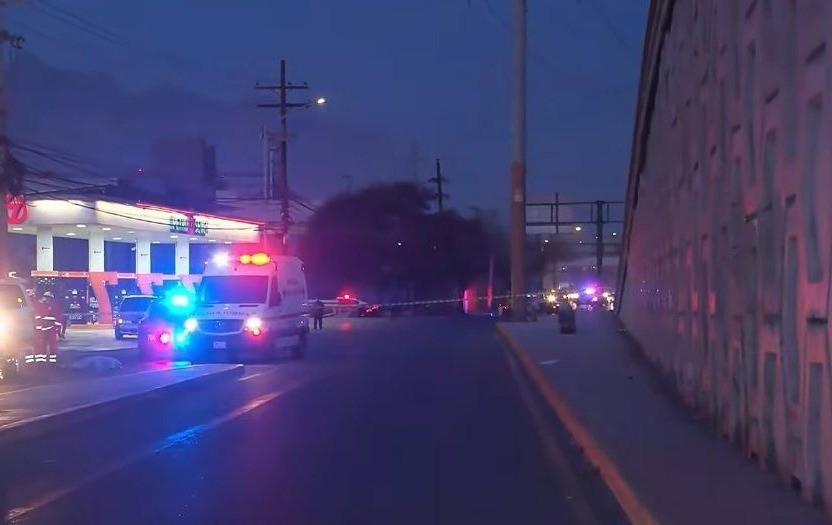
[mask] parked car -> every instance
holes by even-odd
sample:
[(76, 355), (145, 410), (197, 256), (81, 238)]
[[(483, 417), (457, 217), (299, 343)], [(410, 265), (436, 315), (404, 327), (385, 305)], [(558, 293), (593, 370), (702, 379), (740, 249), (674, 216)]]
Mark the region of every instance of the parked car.
[(168, 360), (172, 361), (190, 358), (187, 354), (187, 340), (190, 335), (188, 328), (193, 328), (187, 323), (196, 323), (191, 317), (193, 310), (171, 305), (169, 301), (161, 299), (153, 299), (145, 315), (138, 323), (137, 333), (140, 361), (157, 360)]
[(127, 335), (138, 336), (138, 330), (139, 322), (144, 316), (155, 297), (148, 295), (126, 295), (118, 307), (115, 311), (113, 317), (115, 338), (120, 341)]

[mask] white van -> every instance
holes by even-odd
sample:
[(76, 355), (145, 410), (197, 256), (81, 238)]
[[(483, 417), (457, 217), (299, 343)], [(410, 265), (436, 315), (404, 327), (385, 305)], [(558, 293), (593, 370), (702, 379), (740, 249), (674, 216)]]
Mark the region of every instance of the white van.
[(220, 253), (210, 261), (196, 291), (196, 308), (192, 317), (185, 321), (184, 326), (188, 336), (188, 350), (193, 360), (215, 360), (221, 357), (234, 361), (247, 357), (258, 358), (275, 358), (285, 353), (297, 359), (305, 355), (309, 326), (306, 312), (307, 292), (303, 263), (298, 258), (285, 256), (271, 257), (263, 252), (232, 257)]

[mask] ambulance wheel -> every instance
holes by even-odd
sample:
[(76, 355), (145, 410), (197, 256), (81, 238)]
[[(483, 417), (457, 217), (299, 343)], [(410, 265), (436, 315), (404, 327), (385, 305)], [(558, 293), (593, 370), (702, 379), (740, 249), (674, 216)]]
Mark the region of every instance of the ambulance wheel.
[(305, 332), (302, 332), (299, 336), (297, 344), (292, 347), (291, 352), (291, 359), (300, 359), (304, 358), (306, 354), (307, 344), (307, 336)]

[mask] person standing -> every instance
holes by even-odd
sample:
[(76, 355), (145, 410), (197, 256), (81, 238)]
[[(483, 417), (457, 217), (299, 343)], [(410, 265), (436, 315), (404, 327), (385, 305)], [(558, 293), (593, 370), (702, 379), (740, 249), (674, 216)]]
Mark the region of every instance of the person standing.
[(53, 292), (47, 291), (43, 295), (37, 306), (36, 313), (36, 332), (37, 344), (34, 362), (40, 362), (57, 363), (57, 344), (61, 322), (59, 320), (62, 316), (60, 305), (54, 297)]
[(324, 315), (325, 307), (323, 302), (319, 299), (313, 303), (313, 307), (312, 311), (313, 315), (313, 329), (318, 330), (322, 330), (323, 326), (322, 324)]

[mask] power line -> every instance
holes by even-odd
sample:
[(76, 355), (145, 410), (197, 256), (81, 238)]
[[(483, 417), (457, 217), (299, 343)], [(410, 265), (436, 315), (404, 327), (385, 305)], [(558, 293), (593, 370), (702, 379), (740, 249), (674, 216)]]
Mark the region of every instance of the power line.
[(51, 10), (35, 5), (31, 5), (32, 10), (36, 11), (49, 17), (62, 22), (87, 34), (108, 43), (119, 45), (123, 45), (125, 43), (119, 37), (115, 37), (109, 34), (91, 28), (83, 24), (81, 24), (66, 16)]
[(107, 28), (69, 11), (52, 3), (52, 2), (45, 0), (34, 0), (54, 11), (61, 13), (74, 20), (86, 26), (95, 31), (107, 34), (114, 38), (120, 38), (119, 35)]
[[(563, 72), (543, 54), (538, 52), (535, 48), (532, 48), (527, 42), (527, 53), (530, 58), (539, 65), (560, 81), (563, 81)], [(513, 28), (507, 19), (498, 12), (491, 0), (480, 0), (482, 5), (493, 21), (509, 34), (513, 33)], [(610, 89), (606, 86), (601, 92), (608, 95), (619, 95), (630, 91), (623, 88), (617, 89)]]

